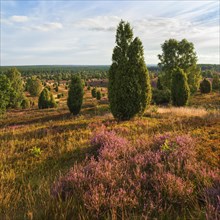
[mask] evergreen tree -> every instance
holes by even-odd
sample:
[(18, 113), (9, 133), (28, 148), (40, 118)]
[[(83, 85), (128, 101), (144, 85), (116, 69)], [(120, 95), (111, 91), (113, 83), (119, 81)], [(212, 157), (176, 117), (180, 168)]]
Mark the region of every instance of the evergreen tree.
[(11, 68), (13, 69), (9, 69), (6, 73), (6, 77), (7, 76), (10, 82), (11, 87), (10, 94), (10, 99), (7, 107), (14, 108), (20, 107), (20, 105), (24, 97), (23, 94), (24, 89), (23, 80), (22, 80), (20, 72), (15, 68)]
[(0, 115), (4, 113), (5, 112), (10, 100), (11, 89), (11, 85), (9, 80), (5, 75), (1, 74), (0, 75)]
[(178, 106), (184, 106), (187, 104), (190, 94), (190, 90), (187, 82), (187, 78), (185, 73), (184, 73), (182, 69), (178, 68), (177, 68), (173, 71), (172, 78), (171, 94), (173, 105)]
[(129, 23), (125, 23), (124, 21), (121, 21), (117, 29), (116, 38), (116, 45), (113, 51), (112, 60), (112, 64), (109, 71), (109, 84), (108, 93), (110, 104), (110, 108), (113, 115), (117, 120), (128, 120), (133, 117), (137, 114), (142, 114), (147, 106), (150, 102), (151, 98), (151, 88), (149, 76), (144, 59), (144, 55), (142, 43), (139, 38), (133, 39), (133, 32), (131, 28)]
[(220, 92), (220, 80), (219, 75), (215, 74), (213, 75), (212, 88), (214, 90), (219, 90)]
[(39, 97), (38, 104), (39, 109), (52, 108), (57, 107), (57, 105), (53, 96), (52, 93), (51, 94), (47, 88), (44, 88)]
[(32, 96), (39, 96), (43, 88), (41, 81), (37, 78), (36, 77), (32, 77), (28, 79), (27, 82), (27, 90), (30, 94)]
[(101, 100), (102, 95), (99, 89), (96, 94), (96, 98), (97, 100)]
[(163, 88), (161, 81), (161, 76), (158, 76), (157, 84), (157, 88), (158, 90), (162, 90)]
[(49, 104), (49, 108), (53, 108), (57, 107), (57, 104), (54, 97), (52, 93), (50, 93), (50, 99)]
[(212, 91), (212, 87), (211, 83), (208, 79), (204, 78), (202, 82), (200, 84), (200, 89), (201, 93), (210, 93)]
[(96, 98), (97, 92), (95, 87), (94, 87), (91, 92), (93, 98)]
[(68, 107), (71, 113), (74, 113), (72, 114), (77, 115), (80, 111), (82, 106), (83, 100), (83, 96), (84, 92), (83, 91), (83, 87), (82, 82), (79, 76), (73, 76), (71, 80), (71, 82), (69, 88), (67, 102)]

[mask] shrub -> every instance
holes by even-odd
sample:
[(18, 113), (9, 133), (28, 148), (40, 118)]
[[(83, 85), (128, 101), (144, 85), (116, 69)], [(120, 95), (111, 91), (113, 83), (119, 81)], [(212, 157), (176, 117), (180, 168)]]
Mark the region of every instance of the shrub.
[(27, 90), (30, 94), (32, 96), (39, 96), (43, 88), (41, 81), (37, 78), (36, 77), (32, 77), (28, 79), (27, 82), (27, 86), (26, 84)]
[(157, 88), (158, 90), (162, 90), (163, 88), (161, 80), (162, 77), (160, 76), (158, 76), (157, 84)]
[(10, 100), (11, 89), (11, 85), (9, 79), (5, 76), (7, 75), (0, 74), (0, 117), (1, 115), (1, 114), (5, 113), (5, 112)]
[(114, 214), (120, 217), (124, 214), (128, 215), (132, 213), (138, 214), (147, 219), (152, 219), (156, 217), (161, 217), (161, 213), (167, 213), (175, 219), (183, 213), (191, 214), (193, 208), (192, 203), (196, 207), (203, 197), (204, 198), (206, 188), (211, 186), (215, 180), (219, 178), (219, 170), (214, 171), (204, 163), (196, 159), (195, 141), (189, 136), (185, 135), (167, 134), (155, 136), (152, 143), (148, 143), (139, 141), (142, 145), (134, 147), (127, 139), (119, 137), (113, 132), (109, 132), (104, 129), (93, 136), (91, 143), (93, 150), (97, 155), (86, 159), (82, 164), (75, 164), (73, 168), (65, 175), (61, 177), (52, 187), (52, 193), (55, 197), (59, 196), (63, 199), (67, 199), (71, 197), (82, 208), (86, 208), (91, 215), (91, 218), (103, 219), (110, 214)]
[(190, 90), (187, 81), (186, 75), (181, 68), (176, 68), (172, 75), (172, 79), (171, 94), (173, 105), (178, 106), (184, 106), (187, 104), (190, 94)]
[(71, 113), (74, 113), (72, 114), (76, 115), (80, 112), (83, 100), (83, 86), (81, 80), (79, 76), (73, 76), (71, 80), (71, 82), (69, 88), (67, 102), (68, 107)]
[(87, 90), (91, 90), (91, 87), (89, 86), (88, 85)]
[(64, 96), (63, 93), (59, 93), (58, 95), (57, 93), (57, 98), (59, 99)]
[(144, 59), (144, 51), (142, 43), (139, 38), (133, 39), (133, 32), (130, 24), (123, 21), (121, 21), (117, 29), (116, 38), (116, 45), (113, 51), (112, 60), (112, 64), (109, 70), (109, 79), (108, 96), (110, 104), (110, 108), (113, 115), (117, 120), (128, 120), (138, 114), (142, 114), (149, 103), (150, 105), (151, 97), (151, 88), (149, 75), (146, 66)]
[(202, 82), (200, 84), (200, 89), (201, 93), (210, 93), (212, 89), (212, 87), (211, 83), (208, 79), (204, 78)]
[(219, 90), (220, 92), (220, 80), (219, 75), (215, 74), (214, 73), (212, 84), (212, 89), (215, 90)]
[(99, 100), (101, 99), (102, 95), (100, 91), (98, 90), (96, 94), (96, 99)]
[(53, 108), (57, 107), (58, 103), (56, 102), (52, 93), (50, 93), (50, 97), (49, 108)]
[(23, 109), (31, 108), (30, 107), (30, 101), (26, 98), (24, 98), (21, 103), (22, 110)]
[(39, 157), (41, 154), (42, 153), (41, 148), (34, 146), (36, 147), (34, 147), (30, 150), (32, 155), (36, 157)]
[(169, 103), (171, 99), (171, 93), (169, 89), (166, 88), (162, 90), (157, 89), (153, 89), (152, 92), (152, 102), (156, 104), (162, 104)]
[(96, 88), (93, 88), (91, 92), (93, 98), (96, 98), (97, 92)]
[(55, 92), (57, 92), (59, 91), (58, 85), (54, 88)]
[(24, 97), (23, 93), (24, 89), (23, 81), (21, 75), (21, 73), (15, 68), (11, 68), (13, 69), (9, 69), (6, 73), (6, 76), (8, 79), (10, 83), (10, 90), (9, 97), (9, 101), (7, 105), (7, 108), (19, 108)]
[(44, 88), (39, 97), (38, 104), (39, 109), (52, 108), (57, 107), (57, 103), (56, 103), (54, 98), (52, 94), (52, 93), (49, 92), (47, 88)]

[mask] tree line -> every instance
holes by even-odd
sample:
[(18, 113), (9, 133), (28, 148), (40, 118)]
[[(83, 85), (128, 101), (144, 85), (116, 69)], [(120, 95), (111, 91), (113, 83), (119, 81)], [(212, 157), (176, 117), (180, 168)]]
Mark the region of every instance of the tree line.
[[(128, 120), (136, 115), (142, 115), (146, 108), (153, 100), (158, 104), (171, 101), (174, 106), (183, 106), (187, 104), (189, 97), (195, 93), (200, 87), (200, 91), (206, 93), (214, 89), (220, 90), (220, 83), (218, 74), (214, 74), (212, 85), (208, 79), (204, 78), (202, 82), (201, 68), (197, 63), (197, 57), (193, 43), (189, 42), (185, 39), (178, 41), (174, 39), (166, 40), (162, 45), (162, 54), (157, 55), (160, 61), (158, 65), (160, 70), (157, 75), (157, 87), (152, 89), (151, 85), (149, 72), (144, 59), (144, 49), (141, 41), (138, 37), (134, 37), (133, 30), (128, 22), (121, 21), (117, 27), (116, 36), (116, 45), (113, 50), (112, 59), (112, 63), (107, 74), (107, 65), (99, 68), (105, 68), (103, 77), (108, 77), (109, 81), (108, 88), (108, 97), (112, 114), (118, 120)], [(46, 82), (42, 82), (43, 75), (34, 75), (23, 72), (23, 79), (20, 72), (15, 68), (9, 69), (5, 68), (0, 75), (0, 111), (3, 112), (9, 108), (16, 108), (20, 107), (25, 108), (28, 104), (27, 99), (24, 95), (24, 90), (28, 91), (32, 96), (39, 96), (38, 106), (40, 109), (56, 107), (57, 105), (52, 94), (46, 86)], [(80, 112), (83, 100), (83, 79), (89, 79), (84, 75), (85, 71), (81, 74), (61, 73), (49, 73), (53, 76), (60, 77), (55, 79), (59, 82), (67, 74), (67, 79), (72, 78), (69, 87), (67, 102), (70, 112), (76, 115)], [(92, 74), (96, 74), (97, 65), (92, 68)], [(65, 68), (68, 72), (72, 67), (70, 66)], [(42, 66), (41, 68), (48, 71), (47, 67)], [(77, 71), (84, 67), (75, 67)], [(29, 71), (28, 67), (22, 67), (25, 69)], [(62, 67), (57, 66), (63, 71)], [(26, 83), (22, 80), (26, 79)], [(58, 92), (58, 84), (56, 88)], [(31, 69), (36, 70), (37, 68)]]

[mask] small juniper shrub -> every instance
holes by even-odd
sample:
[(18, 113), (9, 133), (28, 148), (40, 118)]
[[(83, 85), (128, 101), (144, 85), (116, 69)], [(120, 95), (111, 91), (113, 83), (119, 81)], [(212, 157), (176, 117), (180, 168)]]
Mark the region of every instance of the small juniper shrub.
[(208, 79), (204, 78), (202, 82), (200, 84), (200, 89), (201, 93), (210, 93), (212, 89), (212, 87), (211, 83)]
[[(70, 197), (76, 201), (82, 207), (88, 210), (90, 217), (100, 219), (110, 215), (129, 218), (134, 213), (145, 218), (151, 219), (165, 214), (173, 219), (178, 217), (190, 215), (191, 211), (199, 205), (203, 205), (205, 210), (206, 201), (204, 192), (211, 186), (215, 179), (219, 179), (219, 171), (211, 170), (205, 163), (198, 160), (196, 155), (195, 146), (195, 142), (190, 136), (184, 135), (167, 134), (155, 136), (152, 142), (147, 143), (140, 140), (141, 145), (134, 147), (127, 139), (117, 136), (115, 132), (106, 130), (103, 126), (103, 130), (96, 132), (91, 141), (91, 145), (97, 156), (88, 157), (82, 164), (75, 164), (71, 170), (65, 175), (59, 178), (52, 188), (52, 195), (55, 197), (60, 197), (65, 200)], [(214, 202), (210, 204), (216, 209)], [(203, 203), (199, 204), (202, 199)]]
[(101, 100), (102, 95), (99, 89), (96, 94), (96, 98), (97, 100)]
[(21, 103), (21, 105), (22, 109), (26, 109), (30, 108), (30, 101), (26, 98), (24, 98)]
[(220, 80), (219, 75), (215, 74), (214, 73), (212, 84), (212, 89), (218, 91), (220, 91)]
[(97, 91), (95, 87), (91, 90), (91, 94), (93, 98), (96, 98), (97, 92)]

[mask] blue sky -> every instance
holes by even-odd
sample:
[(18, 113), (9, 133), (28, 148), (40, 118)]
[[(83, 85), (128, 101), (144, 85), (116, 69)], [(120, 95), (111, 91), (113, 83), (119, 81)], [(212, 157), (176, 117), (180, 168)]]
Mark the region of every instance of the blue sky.
[(161, 44), (166, 40), (172, 38), (179, 40), (185, 38), (193, 43), (200, 63), (208, 63), (219, 64), (220, 60), (220, 29), (219, 24), (220, 4), (218, 0), (214, 1), (201, 0), (189, 1), (114, 1), (74, 1), (68, 0), (64, 1), (54, 1), (50, 0), (44, 1), (35, 0), (35, 1), (28, 0), (20, 1), (1, 0), (1, 50), (0, 65), (45, 65), (49, 64), (58, 65), (98, 65), (111, 64), (112, 51), (115, 44), (115, 34), (118, 23), (122, 19), (130, 22), (134, 31), (134, 36), (139, 36), (144, 46), (146, 64), (157, 64), (158, 60), (157, 55), (161, 53)]

